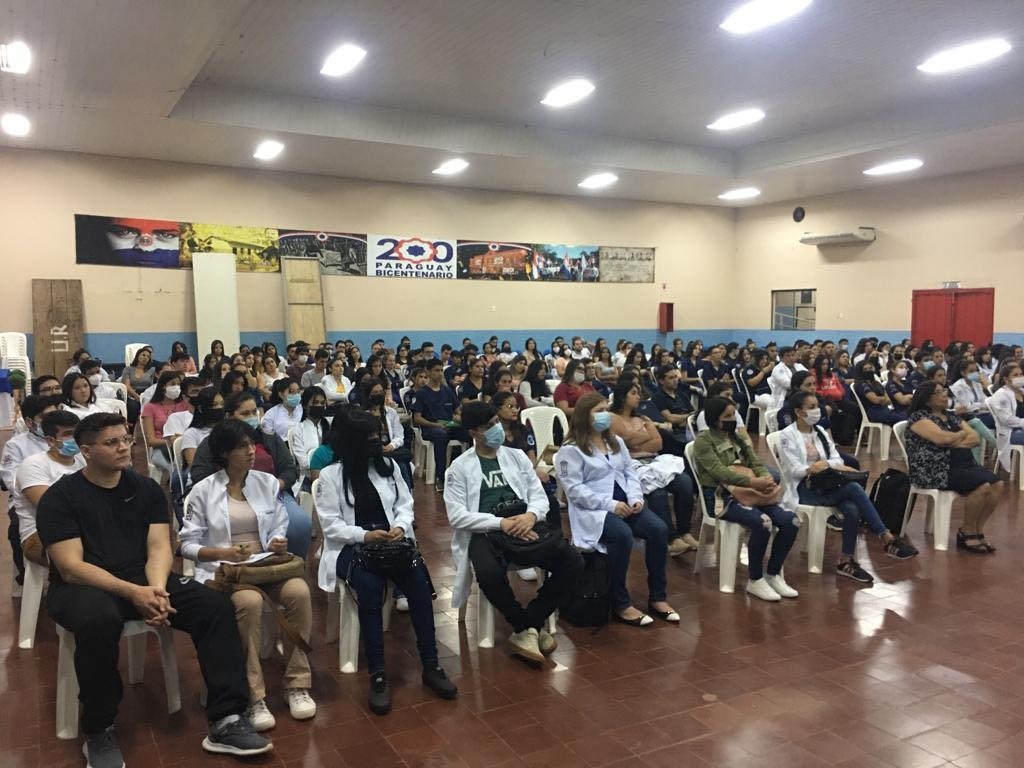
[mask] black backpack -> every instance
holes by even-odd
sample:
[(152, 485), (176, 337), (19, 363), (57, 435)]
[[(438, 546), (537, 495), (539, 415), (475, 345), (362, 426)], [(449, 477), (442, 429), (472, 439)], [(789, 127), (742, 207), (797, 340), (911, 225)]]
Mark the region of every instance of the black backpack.
[(896, 469), (888, 469), (878, 477), (872, 487), (870, 497), (887, 529), (899, 537), (903, 521), (910, 492), (910, 480), (906, 473)]
[(582, 556), (584, 561), (584, 567), (578, 580), (566, 594), (559, 608), (559, 617), (578, 627), (602, 626), (608, 623), (610, 619), (611, 604), (610, 595), (610, 572), (606, 555), (595, 552), (583, 552)]

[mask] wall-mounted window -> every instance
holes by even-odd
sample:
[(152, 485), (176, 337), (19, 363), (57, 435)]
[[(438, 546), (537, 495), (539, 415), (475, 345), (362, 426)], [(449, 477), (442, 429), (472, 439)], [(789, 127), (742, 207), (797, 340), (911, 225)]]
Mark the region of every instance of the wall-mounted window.
[(772, 313), (771, 324), (772, 330), (803, 330), (814, 331), (816, 324), (816, 289), (797, 289), (793, 290), (780, 290), (772, 291)]

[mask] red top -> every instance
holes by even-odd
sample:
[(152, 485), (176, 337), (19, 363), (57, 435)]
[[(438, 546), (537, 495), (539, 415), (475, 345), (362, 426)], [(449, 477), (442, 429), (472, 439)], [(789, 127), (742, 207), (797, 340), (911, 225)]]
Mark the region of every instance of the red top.
[(157, 436), (163, 438), (163, 428), (169, 416), (174, 413), (188, 410), (189, 404), (183, 400), (167, 406), (150, 401), (143, 408), (141, 414), (144, 417), (151, 417), (153, 420), (154, 431)]
[(584, 382), (579, 385), (572, 385), (562, 382), (556, 388), (554, 394), (554, 400), (556, 404), (562, 401), (567, 401), (569, 407), (574, 408), (579, 398), (585, 394), (595, 391), (589, 382)]

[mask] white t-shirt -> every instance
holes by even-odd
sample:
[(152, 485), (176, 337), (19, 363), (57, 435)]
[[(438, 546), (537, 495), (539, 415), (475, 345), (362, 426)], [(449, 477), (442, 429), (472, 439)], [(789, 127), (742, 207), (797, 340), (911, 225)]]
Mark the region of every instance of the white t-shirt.
[(207, 438), (212, 430), (212, 427), (205, 427), (201, 428), (193, 427), (189, 427), (182, 433), (181, 444), (182, 450), (189, 449), (197, 449), (200, 443)]
[(23, 489), (38, 486), (50, 487), (63, 476), (85, 468), (86, 462), (81, 454), (75, 455), (73, 463), (66, 465), (54, 460), (45, 451), (26, 458), (19, 467), (16, 474), (14, 497), (15, 508), (19, 521), (19, 535), (22, 543), (36, 531), (36, 509), (23, 494)]
[(180, 411), (169, 415), (163, 427), (163, 436), (183, 435), (190, 425), (194, 414), (190, 411)]

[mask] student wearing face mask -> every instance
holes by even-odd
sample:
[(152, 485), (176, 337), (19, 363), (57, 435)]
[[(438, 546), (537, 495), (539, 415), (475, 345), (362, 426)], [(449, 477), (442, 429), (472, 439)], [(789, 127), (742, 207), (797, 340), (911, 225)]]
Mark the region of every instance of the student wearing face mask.
[(47, 445), (47, 450), (28, 457), (18, 466), (12, 490), (13, 503), (18, 519), (17, 529), (24, 557), (39, 565), (48, 565), (44, 548), (36, 531), (36, 512), (39, 501), (48, 488), (65, 475), (76, 472), (85, 467), (85, 462), (74, 439), (74, 430), (79, 421), (78, 417), (67, 411), (54, 410), (42, 416), (40, 426)]
[(854, 469), (847, 466), (828, 433), (819, 426), (822, 412), (814, 393), (800, 391), (791, 395), (788, 402), (797, 419), (780, 434), (780, 462), (783, 490), (782, 507), (795, 512), (798, 504), (838, 507), (842, 516), (842, 537), (841, 554), (836, 566), (837, 575), (849, 578), (859, 583), (871, 583), (874, 577), (861, 567), (855, 559), (857, 537), (862, 520), (880, 539), (886, 554), (896, 559), (909, 559), (918, 553), (916, 549), (887, 530), (864, 488), (854, 481), (826, 490), (816, 487), (815, 477), (833, 473)]
[[(175, 371), (164, 371), (158, 380), (153, 398), (143, 406), (141, 416), (147, 444), (150, 450), (152, 463), (165, 471), (169, 475), (172, 469), (170, 454), (170, 442), (165, 439), (164, 428), (170, 414), (188, 411), (189, 407), (182, 397), (182, 374)], [(177, 436), (167, 435), (169, 439)]]
[[(642, 490), (625, 442), (612, 432), (612, 416), (604, 399), (596, 393), (588, 393), (580, 398), (571, 419), (569, 435), (556, 455), (555, 462), (559, 479), (568, 500), (573, 543), (578, 547), (607, 553), (611, 580), (612, 608), (615, 619), (632, 626), (643, 627), (653, 623), (652, 615), (670, 623), (678, 623), (681, 617), (667, 601), (666, 565), (668, 554), (669, 525), (645, 504)], [(648, 595), (647, 612), (634, 607), (626, 582), (635, 537), (644, 540)]]
[(1001, 428), (997, 432), (997, 446), (1000, 462), (1008, 472), (1012, 472), (1010, 445), (1024, 445), (1024, 373), (1019, 363), (1011, 361), (1003, 364), (1000, 370), (1000, 385), (987, 401), (988, 406)]
[(782, 408), (791, 389), (791, 382), (793, 374), (806, 368), (797, 361), (796, 350), (792, 347), (787, 346), (780, 349), (780, 362), (773, 369), (769, 377), (769, 385), (771, 389), (774, 407), (778, 410)]
[[(457, 572), (452, 590), (452, 608), (461, 608), (468, 599), (473, 572), (483, 594), (513, 628), (509, 641), (512, 654), (540, 664), (557, 648), (557, 640), (544, 629), (548, 618), (575, 583), (583, 567), (582, 557), (563, 537), (560, 530), (547, 526), (548, 498), (525, 452), (505, 445), (506, 435), (495, 407), (488, 403), (477, 401), (466, 404), (462, 411), (462, 423), (473, 439), (473, 449), (463, 453), (451, 464), (445, 480), (444, 499), (448, 519), (454, 530), (451, 547)], [(549, 574), (533, 599), (524, 607), (516, 598), (508, 580), (508, 566), (544, 568)]]
[(404, 480), (411, 490), (413, 486), (412, 465), (412, 455), (410, 449), (405, 446), (405, 436), (404, 429), (397, 411), (386, 404), (385, 385), (378, 379), (370, 378), (361, 384), (361, 406), (380, 422), (380, 434), (384, 455), (393, 460), (397, 465)]
[[(309, 515), (299, 506), (294, 496), (299, 477), (297, 466), (286, 444), (275, 434), (265, 434), (260, 428), (259, 410), (255, 398), (251, 393), (243, 391), (232, 394), (225, 399), (225, 417), (242, 421), (253, 431), (253, 443), (255, 451), (254, 469), (272, 474), (278, 479), (278, 496), (288, 513), (287, 550), (293, 554), (305, 558), (310, 544), (312, 522)], [(210, 453), (210, 442), (208, 437), (196, 448), (191, 469), (192, 482), (196, 484), (218, 471)]]
[(559, 408), (571, 419), (577, 401), (585, 394), (594, 392), (594, 388), (585, 379), (585, 370), (581, 361), (572, 359), (567, 363), (561, 382), (556, 388), (554, 394), (555, 406)]
[[(794, 512), (784, 509), (780, 504), (781, 488), (758, 458), (750, 443), (736, 436), (737, 423), (735, 406), (726, 398), (715, 397), (708, 400), (704, 411), (709, 429), (698, 434), (694, 442), (695, 469), (709, 511), (715, 509), (715, 490), (721, 489), (725, 501), (721, 519), (742, 524), (750, 533), (748, 544), (748, 576), (747, 593), (765, 601), (779, 601), (782, 597), (795, 598), (799, 593), (787, 584), (782, 575), (783, 564), (796, 538), (800, 522)], [(764, 561), (773, 526), (776, 532), (766, 566)]]
[(80, 367), (82, 375), (87, 377), (96, 394), (97, 398), (115, 399), (119, 399), (120, 390), (110, 385), (103, 377), (102, 373), (103, 371), (100, 360), (90, 358), (81, 362)]
[[(327, 414), (327, 397), (320, 388), (315, 386), (303, 391), (300, 402), (302, 417), (292, 436), (291, 446), (303, 480), (303, 490), (308, 490), (312, 480), (317, 478), (318, 471), (311, 468), (311, 460), (314, 453), (324, 444), (331, 425), (331, 418)], [(324, 466), (330, 462), (325, 460)]]
[(275, 434), (286, 442), (289, 431), (300, 424), (303, 414), (301, 403), (301, 392), (298, 384), (294, 379), (286, 378), (273, 382), (270, 403), (271, 407), (267, 410), (261, 421), (260, 428), (265, 434)]
[(885, 389), (876, 376), (877, 370), (874, 358), (869, 357), (856, 365), (855, 374), (854, 392), (860, 399), (864, 407), (867, 417), (870, 421), (893, 425), (908, 418), (904, 410), (894, 408), (891, 399), (886, 393)]
[(912, 398), (914, 387), (909, 367), (907, 362), (894, 356), (889, 362), (890, 375), (885, 385), (885, 391), (893, 405), (901, 410), (906, 410)]
[(954, 401), (954, 407), (958, 415), (970, 421), (978, 420), (989, 430), (995, 429), (995, 423), (986, 403), (990, 382), (981, 372), (978, 364), (972, 359), (960, 358), (953, 367), (955, 376), (949, 388)]

